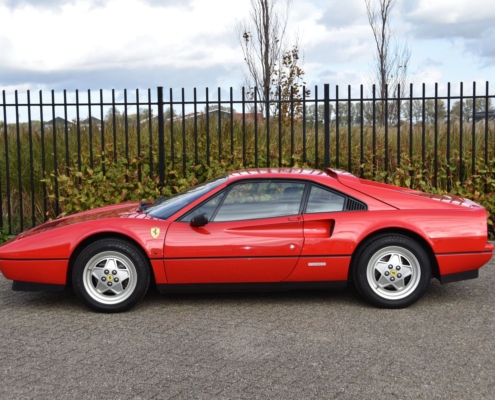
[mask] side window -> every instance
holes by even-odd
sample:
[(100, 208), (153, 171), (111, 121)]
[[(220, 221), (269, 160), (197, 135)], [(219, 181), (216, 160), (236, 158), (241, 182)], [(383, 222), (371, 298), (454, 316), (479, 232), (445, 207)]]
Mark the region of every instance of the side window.
[(206, 213), (209, 221), (212, 217), (225, 192), (224, 191), (214, 196), (210, 199), (195, 209), (190, 212), (179, 221), (185, 222), (189, 222), (194, 216), (205, 213)]
[(298, 214), (305, 185), (305, 183), (278, 181), (267, 181), (265, 182), (248, 182), (235, 185), (228, 193), (223, 203), (214, 218), (214, 222), (271, 218), (275, 217)]
[(345, 201), (344, 197), (333, 192), (314, 185), (312, 185), (306, 209), (306, 213), (319, 213), (334, 212), (343, 211)]

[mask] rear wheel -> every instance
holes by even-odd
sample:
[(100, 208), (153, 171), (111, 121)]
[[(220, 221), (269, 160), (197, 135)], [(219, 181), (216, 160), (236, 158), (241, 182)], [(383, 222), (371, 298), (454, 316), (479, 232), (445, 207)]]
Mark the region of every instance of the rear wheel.
[(87, 306), (96, 311), (109, 313), (127, 311), (139, 302), (145, 294), (148, 288), (150, 280), (150, 273), (147, 261), (142, 254), (134, 245), (119, 239), (104, 239), (91, 244), (81, 252), (75, 262), (72, 275), (73, 286), (76, 293)]
[(431, 277), (431, 268), (428, 256), (423, 248), (415, 241), (405, 236), (399, 235), (385, 235), (376, 238), (367, 245), (358, 256), (354, 269), (354, 281), (359, 291), (368, 301), (377, 306), (385, 308), (401, 308), (409, 306), (421, 298), (428, 287)]

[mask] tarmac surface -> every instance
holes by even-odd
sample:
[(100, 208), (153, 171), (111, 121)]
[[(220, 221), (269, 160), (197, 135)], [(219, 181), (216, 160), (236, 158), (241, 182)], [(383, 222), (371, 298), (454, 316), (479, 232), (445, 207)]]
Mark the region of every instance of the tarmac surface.
[(150, 398), (199, 399), (306, 399), (310, 398), (347, 399), (495, 399), (495, 260), (481, 270), (479, 279), (443, 285), (433, 279), (424, 298), (411, 307), (401, 310), (383, 310), (368, 306), (352, 286), (343, 291), (230, 294), (202, 294), (160, 295), (153, 289), (139, 305), (129, 312), (115, 315), (97, 314), (86, 309), (71, 290), (61, 293), (23, 293), (11, 291), (11, 283), (0, 276), (0, 399), (46, 398), (69, 399), (146, 399)]

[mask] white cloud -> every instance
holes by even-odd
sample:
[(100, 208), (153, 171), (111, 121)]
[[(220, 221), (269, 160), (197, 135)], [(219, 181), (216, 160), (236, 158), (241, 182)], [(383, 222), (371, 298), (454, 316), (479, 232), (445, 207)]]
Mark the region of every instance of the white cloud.
[(320, 22), (330, 29), (333, 28), (345, 27), (353, 24), (357, 22), (363, 22), (366, 8), (363, 0), (348, 0), (344, 1), (340, 0), (328, 0), (328, 7), (323, 14)]
[(434, 1), (424, 0), (414, 0), (402, 3), (402, 9), (404, 13), (404, 18), (410, 27), (412, 35), (417, 39), (424, 41), (430, 41), (436, 39), (442, 39), (453, 44), (459, 48), (460, 56), (465, 57), (474, 54), (473, 63), (480, 64), (486, 67), (491, 67), (495, 59), (495, 29), (493, 25), (495, 18), (495, 8), (492, 0), (438, 0)]
[(471, 38), (480, 37), (485, 31), (493, 26), (493, 21), (495, 18), (495, 8), (492, 0), (438, 0), (434, 1), (426, 0), (417, 0), (411, 2), (405, 6), (405, 19), (413, 24), (413, 30), (415, 35), (425, 38), (437, 38), (435, 37), (448, 38), (458, 37)]
[[(0, 48), (3, 54), (0, 69), (0, 85), (12, 87), (49, 87), (73, 89), (79, 87), (152, 87), (159, 85), (174, 87), (236, 86), (242, 82), (243, 56), (236, 37), (235, 22), (249, 15), (250, 1), (244, 0), (0, 0)], [(454, 82), (495, 75), (495, 29), (492, 22), (495, 18), (494, 0), (399, 0), (391, 21), (400, 40), (408, 39), (413, 55), (409, 70), (418, 74), (414, 82), (441, 80)], [(373, 59), (374, 43), (363, 0), (294, 0), (288, 28), (289, 36), (298, 31), (305, 60), (306, 81), (311, 85), (330, 82), (341, 85), (367, 83), (366, 77)]]
[[(153, 7), (148, 3), (135, 0), (111, 0), (96, 8), (90, 3), (79, 1), (69, 4), (64, 2), (57, 11), (47, 8), (38, 8), (28, 4), (21, 8), (11, 9), (0, 5), (0, 40), (7, 41), (9, 52), (3, 67), (16, 67), (29, 70), (46, 71), (80, 69), (112, 68), (123, 65), (128, 67), (169, 65), (177, 68), (190, 67), (205, 68), (213, 65), (237, 63), (240, 59), (235, 41), (227, 39), (234, 34), (234, 19), (226, 19), (217, 11), (222, 8), (226, 13), (235, 16), (243, 8), (227, 0), (197, 1), (192, 4), (190, 9), (170, 7)], [(30, 30), (23, 29), (28, 25)]]
[(416, 82), (421, 83), (425, 83), (428, 87), (433, 87), (435, 83), (441, 81), (443, 77), (442, 71), (438, 68), (430, 66), (421, 70), (416, 73)]

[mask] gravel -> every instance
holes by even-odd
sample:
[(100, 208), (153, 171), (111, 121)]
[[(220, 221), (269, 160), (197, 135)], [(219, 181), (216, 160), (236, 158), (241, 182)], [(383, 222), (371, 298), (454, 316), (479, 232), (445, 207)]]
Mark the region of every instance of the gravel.
[(10, 291), (11, 283), (0, 276), (0, 399), (42, 398), (183, 399), (279, 398), (398, 399), (482, 399), (495, 397), (495, 264), (493, 260), (481, 270), (479, 279), (443, 285), (433, 279), (425, 296), (415, 305), (403, 310), (384, 310), (371, 307), (363, 301), (353, 287), (334, 292), (304, 292), (229, 294), (202, 294), (160, 295), (154, 288), (137, 307), (126, 314), (108, 315), (91, 312), (82, 305), (71, 290), (61, 293), (23, 293)]

